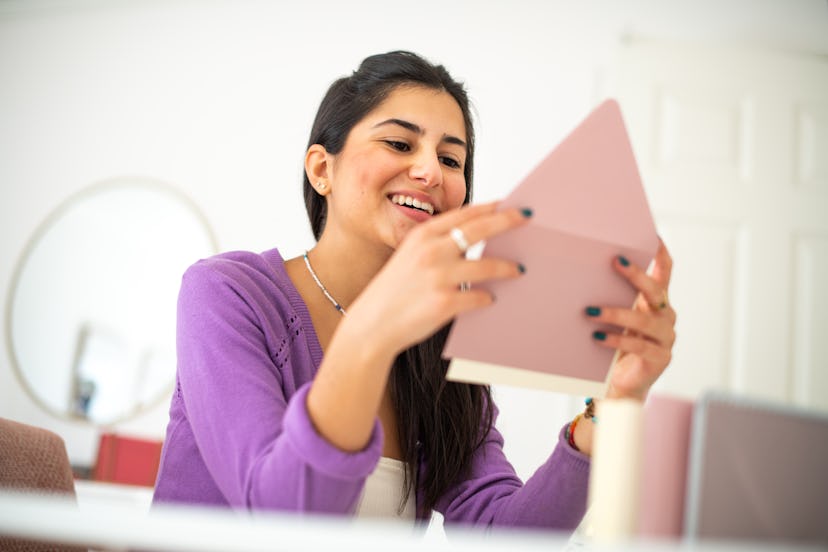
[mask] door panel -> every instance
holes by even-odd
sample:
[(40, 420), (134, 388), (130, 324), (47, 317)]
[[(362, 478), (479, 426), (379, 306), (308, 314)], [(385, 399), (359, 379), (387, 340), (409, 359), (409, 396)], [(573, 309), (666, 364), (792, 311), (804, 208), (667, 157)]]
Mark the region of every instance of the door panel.
[(828, 326), (828, 313), (825, 308), (828, 303), (828, 244), (828, 235), (821, 236), (796, 236), (794, 245), (795, 297), (793, 313), (792, 339), (793, 343), (791, 363), (793, 367), (793, 385), (796, 403), (813, 406), (824, 405), (826, 388), (828, 390), (828, 336), (825, 331)]
[[(737, 291), (740, 279), (738, 259), (746, 247), (739, 226), (719, 223), (708, 219), (669, 217), (659, 217), (657, 222), (660, 235), (673, 251), (681, 251), (681, 261), (675, 264), (671, 286), (671, 301), (679, 316), (676, 325), (678, 338), (674, 350), (675, 360), (659, 381), (656, 388), (692, 398), (709, 386), (728, 388), (733, 378), (734, 353), (739, 350), (738, 342), (740, 335), (737, 317), (739, 297)], [(693, 369), (681, 369), (691, 365)]]
[(658, 387), (691, 398), (708, 388), (724, 389), (828, 410), (828, 240), (828, 62), (823, 58), (731, 49), (694, 47), (633, 39), (622, 47), (610, 88), (621, 104), (656, 221), (675, 261), (671, 298), (679, 314), (674, 360)]

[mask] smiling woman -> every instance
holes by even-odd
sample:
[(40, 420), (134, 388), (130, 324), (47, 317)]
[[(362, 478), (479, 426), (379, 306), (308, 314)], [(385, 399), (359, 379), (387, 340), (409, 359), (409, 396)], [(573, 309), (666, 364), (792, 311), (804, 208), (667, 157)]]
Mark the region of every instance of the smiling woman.
[[(284, 261), (278, 250), (224, 253), (193, 265), (185, 274), (178, 302), (178, 376), (154, 501), (208, 503), (240, 508), (427, 519), (434, 509), (449, 523), (574, 528), (585, 512), (592, 420), (582, 419), (570, 435), (561, 427), (551, 456), (524, 485), (503, 453), (503, 438), (494, 426), (497, 410), (487, 387), (446, 381), (447, 361), (441, 357), (450, 321), (458, 314), (491, 305), (493, 297), (474, 283), (520, 278), (525, 269), (516, 259), (466, 259), (465, 250), (471, 244), (528, 224), (532, 209), (499, 209), (496, 203), (470, 206), (475, 139), (466, 92), (444, 69), (408, 52), (392, 52), (366, 58), (353, 74), (333, 82), (318, 109), (305, 156), (304, 194), (307, 211), (317, 244), (304, 255)], [(656, 331), (669, 335), (674, 318), (669, 307), (658, 316), (643, 312), (625, 325), (642, 337), (620, 344), (633, 368), (619, 371), (629, 392), (645, 392), (667, 364), (652, 362), (640, 371), (635, 350)], [(616, 270), (637, 289), (659, 286), (637, 267), (617, 265)], [(656, 264), (670, 265), (664, 249)], [(669, 350), (671, 343), (647, 348)]]

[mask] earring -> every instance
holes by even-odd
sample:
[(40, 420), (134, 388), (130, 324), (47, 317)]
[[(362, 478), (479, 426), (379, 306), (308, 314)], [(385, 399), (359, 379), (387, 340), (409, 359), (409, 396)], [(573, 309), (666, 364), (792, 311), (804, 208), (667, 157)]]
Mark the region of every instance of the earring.
[(317, 183), (317, 186), (320, 191), (324, 191), (326, 188), (326, 184), (325, 184), (321, 181)]

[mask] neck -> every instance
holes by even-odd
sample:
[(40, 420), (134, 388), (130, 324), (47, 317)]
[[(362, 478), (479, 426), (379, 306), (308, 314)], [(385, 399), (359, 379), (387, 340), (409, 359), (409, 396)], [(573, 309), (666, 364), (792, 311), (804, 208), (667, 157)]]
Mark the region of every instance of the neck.
[(312, 266), (320, 280), (332, 295), (346, 310), (384, 265), (393, 253), (393, 249), (375, 244), (357, 243), (353, 240), (341, 239), (324, 233), (316, 246), (309, 251), (309, 258)]

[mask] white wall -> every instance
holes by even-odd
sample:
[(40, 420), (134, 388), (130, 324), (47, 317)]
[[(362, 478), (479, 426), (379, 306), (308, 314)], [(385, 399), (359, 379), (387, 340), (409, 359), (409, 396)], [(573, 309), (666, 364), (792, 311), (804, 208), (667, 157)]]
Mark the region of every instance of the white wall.
[[(351, 71), (365, 55), (392, 49), (411, 49), (442, 63), (467, 84), (479, 114), (476, 198), (482, 200), (501, 196), (601, 98), (602, 78), (624, 33), (717, 44), (730, 44), (828, 55), (828, 5), (822, 0), (656, 1), (520, 1), (500, 2), (425, 0), (407, 5), (364, 0), (345, 2), (309, 2), (169, 2), (0, 1), (0, 288), (7, 290), (26, 241), (43, 219), (67, 196), (95, 182), (123, 175), (140, 175), (167, 181), (191, 197), (207, 216), (222, 248), (260, 250), (277, 246), (289, 257), (312, 245), (300, 193), (301, 158), (314, 111), (329, 82)], [(558, 428), (576, 405), (554, 394), (500, 389), (501, 425), (517, 468), (526, 476), (548, 450)], [(64, 436), (73, 462), (90, 463), (94, 457), (98, 429), (46, 415), (27, 397), (13, 372), (6, 342), (0, 360), (0, 416), (51, 428)], [(116, 428), (121, 431), (161, 438), (166, 422), (166, 402), (145, 415)]]

